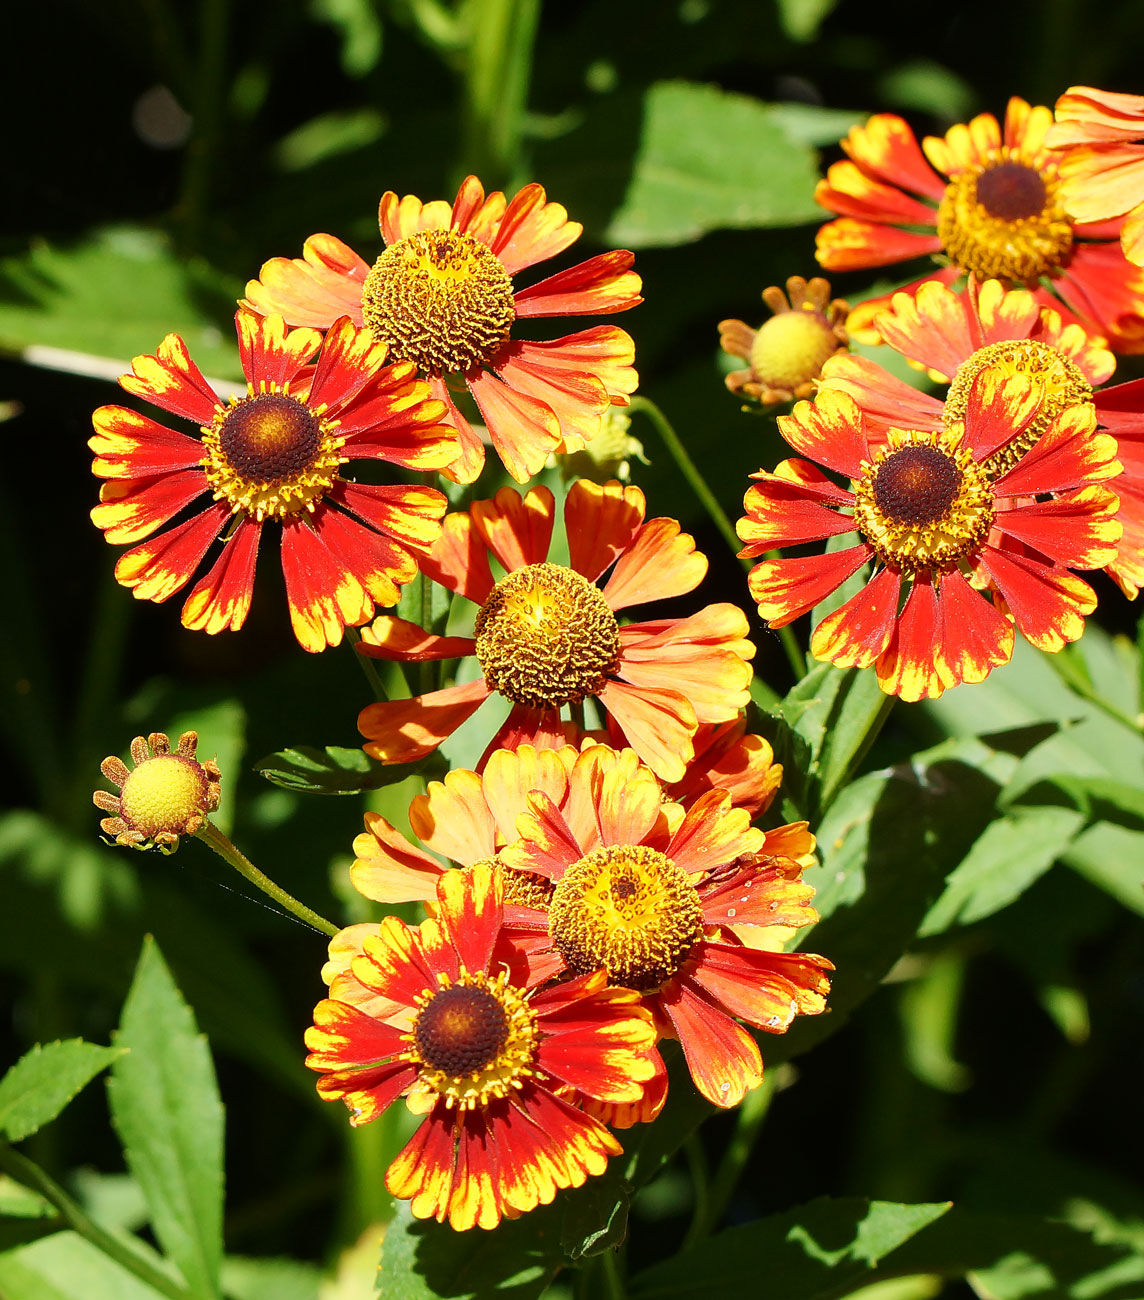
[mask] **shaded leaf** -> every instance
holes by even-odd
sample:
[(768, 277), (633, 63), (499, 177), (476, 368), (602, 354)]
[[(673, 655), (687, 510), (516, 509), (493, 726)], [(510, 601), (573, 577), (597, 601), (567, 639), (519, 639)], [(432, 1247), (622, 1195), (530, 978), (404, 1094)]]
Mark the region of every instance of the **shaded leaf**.
[(765, 103), (743, 95), (726, 93), (716, 87), (680, 81), (653, 84), (644, 97), (640, 136), (626, 193), (608, 223), (607, 239), (621, 247), (636, 248), (682, 244), (720, 227), (749, 228), (796, 225), (814, 220), (821, 213), (811, 198), (818, 173), (814, 151), (790, 137)]
[(1087, 829), (1073, 841), (1062, 860), (1085, 879), (1106, 892), (1136, 914), (1144, 916), (1144, 833), (1102, 822)]
[(7, 1300), (114, 1300), (155, 1300), (163, 1294), (144, 1282), (72, 1231), (62, 1231), (29, 1245), (0, 1253), (0, 1294)]
[(406, 779), (411, 773), (410, 765), (385, 765), (365, 754), (363, 750), (332, 746), (321, 749), (309, 746), (296, 746), (272, 754), (255, 764), (255, 769), (274, 784), (295, 792), (334, 795), (358, 794), (366, 790), (377, 789)]
[(0, 1083), (0, 1130), (12, 1141), (22, 1140), (56, 1117), (72, 1099), (92, 1078), (124, 1053), (123, 1046), (103, 1047), (76, 1038), (42, 1045), (37, 1044), (7, 1071)]
[(222, 1249), (223, 1161), (223, 1114), (210, 1052), (153, 939), (145, 942), (133, 984), (124, 1006), (115, 1044), (130, 1050), (114, 1064), (108, 1087), (113, 1120), (122, 1142), (127, 1163), (146, 1197), (151, 1225), (166, 1254), (178, 1266), (191, 1290), (202, 1296), (217, 1295)]
[(768, 1300), (807, 1300), (844, 1293), (867, 1280), (879, 1261), (950, 1210), (948, 1202), (908, 1205), (855, 1198), (823, 1198), (791, 1210), (722, 1232), (689, 1251), (638, 1273), (630, 1282), (628, 1294), (635, 1300), (670, 1297), (674, 1300), (740, 1300), (743, 1295), (756, 1294), (763, 1277)]

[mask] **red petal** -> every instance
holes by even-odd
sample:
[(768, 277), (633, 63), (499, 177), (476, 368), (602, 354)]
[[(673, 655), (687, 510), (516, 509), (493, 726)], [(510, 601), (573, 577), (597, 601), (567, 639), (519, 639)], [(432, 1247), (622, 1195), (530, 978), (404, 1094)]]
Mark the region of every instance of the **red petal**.
[(759, 608), (760, 615), (776, 628), (790, 622), (809, 610), (834, 591), (874, 556), (871, 546), (862, 543), (842, 551), (804, 557), (765, 560), (753, 567), (748, 576), (749, 589)]
[(747, 1093), (762, 1082), (763, 1065), (757, 1044), (742, 1027), (693, 991), (679, 978), (671, 981), (657, 999), (679, 1039), (693, 1080), (700, 1093), (716, 1106), (729, 1108), (739, 1104)]
[(640, 292), (642, 282), (640, 276), (630, 269), (634, 262), (634, 255), (627, 251), (614, 251), (601, 254), (518, 292), (514, 300), (517, 318), (590, 314), (608, 314), (634, 307), (643, 301)]
[(939, 643), (939, 620), (937, 600), (929, 574), (917, 574), (914, 579), (907, 601), (898, 619), (889, 645), (876, 664), (879, 685), (886, 692), (910, 701), (940, 696), (946, 687), (955, 684), (935, 656), (935, 648)]
[(119, 383), (125, 390), (150, 401), (160, 408), (188, 419), (199, 426), (210, 424), (219, 403), (218, 398), (190, 357), (185, 344), (179, 336), (170, 333), (163, 340), (154, 356), (147, 354), (135, 357), (132, 361), (133, 374), (121, 377)]
[(315, 329), (295, 329), (288, 332), (280, 315), (263, 317), (241, 309), (234, 316), (243, 371), (255, 394), (286, 387), (313, 356), (322, 344), (322, 335)]
[(250, 519), (244, 519), (226, 544), (210, 572), (198, 582), (187, 598), (181, 613), (181, 621), (185, 627), (214, 634), (227, 629), (236, 631), (244, 624), (251, 603), (261, 525)]
[(803, 455), (852, 480), (862, 478), (862, 466), (869, 454), (863, 414), (850, 395), (826, 389), (820, 393), (816, 402), (799, 402), (789, 416), (779, 417), (778, 424), (780, 432), (788, 443)]
[[(373, 614), (374, 603), (362, 581), (341, 558), (332, 551), (312, 527), (298, 517), (289, 517), (282, 524), (281, 559), (292, 628), (300, 645), (309, 652), (316, 653), (341, 642), (344, 627), (362, 624)], [(322, 515), (334, 515), (334, 511), (322, 510)]]
[(184, 523), (137, 546), (121, 555), (115, 567), (115, 578), (123, 585), (132, 589), (136, 598), (162, 602), (184, 587), (198, 567), (211, 544), (231, 517), (226, 505), (214, 504)]
[(1012, 655), (1014, 636), (1012, 623), (984, 596), (972, 588), (959, 571), (955, 569), (943, 574), (937, 593), (940, 628), (934, 652), (951, 684), (981, 682), (997, 666), (1008, 662)]
[(883, 568), (853, 597), (821, 621), (815, 629), (811, 639), (811, 650), (816, 658), (834, 663), (839, 667), (869, 667), (883, 653), (890, 642), (898, 612), (902, 576), (895, 570)]
[(1011, 552), (1003, 553), (990, 545), (982, 549), (981, 562), (997, 585), (1020, 631), (1036, 647), (1048, 652), (1056, 652), (1083, 634), (1084, 617), (1096, 607), (1096, 596), (1090, 587), (1072, 573)]
[(100, 493), (101, 503), (91, 510), (92, 523), (104, 531), (107, 542), (117, 544), (132, 544), (145, 538), (176, 515), (207, 489), (207, 483), (200, 468), (184, 472), (168, 474), (155, 478), (124, 482), (113, 480), (104, 484)]

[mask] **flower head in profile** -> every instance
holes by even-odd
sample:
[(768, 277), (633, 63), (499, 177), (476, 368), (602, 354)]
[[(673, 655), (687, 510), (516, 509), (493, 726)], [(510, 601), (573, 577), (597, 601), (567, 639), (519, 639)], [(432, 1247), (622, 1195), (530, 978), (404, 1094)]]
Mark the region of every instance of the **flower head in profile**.
[(448, 475), (463, 483), (475, 480), (485, 462), (482, 443), (458, 408), (450, 384), (467, 387), (487, 427), (489, 439), (512, 476), (521, 483), (539, 471), (551, 451), (576, 450), (595, 435), (610, 404), (626, 405), (637, 384), (632, 340), (622, 328), (599, 326), (543, 342), (515, 338), (517, 321), (532, 318), (612, 314), (639, 304), (641, 283), (629, 251), (603, 253), (522, 289), (515, 286), (516, 275), (567, 250), (583, 231), (538, 183), (527, 185), (508, 202), (500, 191), (486, 195), (478, 178), (467, 177), (452, 204), (385, 192), (379, 204), (379, 225), (386, 249), (372, 266), (328, 233), (308, 239), (301, 259), (274, 258), (263, 265), (259, 279), (249, 282), (244, 304), (260, 312), (281, 314), (290, 323), (323, 328), (341, 314), (369, 327), (390, 346), (392, 358), (412, 362), (429, 379), (461, 437), (462, 453)]
[[(1026, 375), (987, 365), (972, 379), (961, 420), (937, 429), (891, 427), (874, 436), (859, 405), (847, 393), (826, 389), (778, 421), (786, 442), (814, 460), (788, 459), (772, 473), (760, 471), (744, 499), (746, 513), (737, 526), (747, 556), (857, 532), (857, 543), (831, 552), (763, 560), (749, 573), (749, 586), (763, 617), (778, 627), (805, 613), (870, 564), (874, 571), (860, 591), (818, 623), (810, 641), (814, 656), (841, 666), (875, 667), (882, 690), (912, 700), (939, 695), (959, 682), (979, 682), (1013, 654), (1014, 625), (1038, 648), (1053, 652), (1079, 637), (1097, 599), (1091, 588), (1071, 570), (1099, 568), (1115, 558), (1121, 534), (1117, 498), (1106, 482), (1121, 471), (1113, 438), (1096, 432), (1093, 408), (1080, 403), (1063, 409), (1013, 465), (993, 476), (994, 456), (1022, 436), (1041, 408), (1042, 392)], [(841, 476), (841, 484), (818, 465)]]
[(1116, 483), (1122, 537), (1116, 555), (1105, 569), (1130, 598), (1144, 585), (1144, 403), (1139, 382), (1103, 388), (1116, 367), (1114, 354), (1075, 323), (1065, 325), (1054, 309), (1040, 306), (1027, 290), (1007, 290), (996, 280), (979, 286), (972, 280), (960, 294), (934, 281), (921, 286), (915, 295), (895, 293), (889, 308), (873, 318), (882, 340), (949, 389), (944, 398), (920, 392), (867, 358), (840, 355), (825, 365), (821, 388), (849, 393), (863, 411), (868, 432), (876, 438), (891, 426), (906, 423), (917, 430), (949, 429), (964, 419), (968, 392), (978, 373), (988, 365), (1028, 377), (1042, 397), (1039, 411), (1016, 439), (993, 455), (988, 469), (994, 477), (1013, 465), (1063, 410), (1079, 402), (1094, 409), (1098, 424), (1116, 438), (1118, 456), (1124, 471)]
[[(345, 462), (369, 460), (417, 470), (440, 470), (457, 456), (457, 433), (438, 422), (444, 411), (408, 363), (386, 366), (386, 347), (342, 317), (324, 338), (312, 328), (287, 331), (281, 319), (238, 312), (236, 323), (247, 394), (220, 402), (177, 336), (168, 335), (154, 356), (138, 356), (120, 383), (129, 392), (199, 426), (198, 436), (179, 432), (123, 406), (104, 406), (94, 413), (93, 472), (105, 481), (92, 517), (109, 542), (132, 544), (116, 563), (116, 578), (138, 598), (164, 602), (188, 584), (219, 537), (224, 541), (209, 571), (193, 587), (182, 608), (182, 625), (212, 633), (241, 627), (250, 609), (258, 548), (267, 523), (280, 535), (281, 560), (292, 627), (301, 646), (312, 652), (340, 642), (344, 627), (364, 623), (379, 605), (392, 605), (418, 570), (413, 550), (435, 540), (448, 502), (431, 487), (357, 483), (341, 474)], [(322, 345), (316, 368), (307, 364)]]
[[(493, 693), (508, 699), (512, 708), (488, 749), (529, 741), (551, 745), (564, 743), (561, 708), (594, 698), (630, 744), (665, 780), (679, 780), (694, 752), (692, 738), (700, 724), (730, 721), (748, 701), (753, 650), (744, 613), (732, 604), (712, 604), (690, 616), (619, 625), (616, 614), (630, 606), (692, 592), (707, 573), (707, 561), (673, 519), (644, 520), (645, 496), (634, 486), (577, 481), (568, 492), (564, 512), (569, 564), (548, 560), (554, 525), (554, 497), (546, 487), (533, 488), (523, 498), (512, 488), (501, 489), (492, 500), (475, 502), (470, 512), (447, 515), (441, 537), (421, 563), (430, 578), (478, 606), (473, 637), (437, 636), (394, 616), (380, 616), (363, 634), (360, 652), (371, 656), (417, 662), (476, 655), (480, 678), (421, 696), (367, 705), (358, 718), (367, 753), (386, 763), (413, 761), (431, 752)], [(506, 575), (494, 581), (489, 557), (494, 558)], [(611, 570), (602, 588), (596, 581)]]
[[(943, 264), (908, 287), (936, 278), (949, 285), (963, 275), (1027, 286), (1042, 304), (1054, 306), (1092, 332), (1107, 337), (1115, 351), (1144, 351), (1144, 272), (1125, 261), (1119, 242), (1119, 224), (1078, 222), (1065, 210), (1057, 155), (1045, 147), (1052, 112), (1014, 97), (1009, 102), (1003, 128), (990, 113), (951, 128), (943, 138), (927, 137), (920, 146), (903, 118), (881, 113), (851, 131), (841, 145), (850, 158), (832, 165), (815, 191), (819, 204), (840, 215), (817, 232), (817, 257), (822, 266), (835, 271), (887, 266), (929, 254)], [(869, 331), (874, 315), (887, 304), (884, 297), (862, 303), (847, 320), (850, 332), (865, 341), (878, 341)]]
[(607, 987), (602, 973), (589, 974), (541, 991), (513, 982), (495, 956), (503, 920), (501, 873), (486, 863), (442, 875), (437, 887), (435, 915), (414, 929), (393, 916), (370, 928), (352, 962), (352, 982), (375, 999), (339, 1000), (336, 995), (319, 1003), (306, 1035), (308, 1067), (319, 1072), (318, 1094), (347, 1103), (353, 1125), (368, 1124), (401, 1098), (423, 1122), (386, 1172), (386, 1187), (394, 1197), (410, 1200), (414, 1216), (449, 1222), (454, 1229), (488, 1228), (552, 1201), (558, 1189), (580, 1186), (623, 1148), (601, 1123), (569, 1099), (586, 1097), (610, 1105), (636, 1102), (654, 1073), (654, 1029), (635, 992)]
[(1075, 85), (1056, 101), (1055, 120), (1046, 137), (1046, 146), (1056, 152), (1064, 203), (1072, 219), (1085, 223), (1122, 219), (1121, 244), (1127, 259), (1138, 266), (1144, 265), (1144, 97)]
[[(431, 898), (439, 880), (455, 873), (440, 858), (460, 864), (494, 863), (503, 873), (506, 921), (504, 954), (516, 977), (528, 984), (605, 971), (610, 984), (637, 991), (662, 1036), (679, 1039), (698, 1090), (717, 1106), (733, 1106), (762, 1080), (759, 1046), (740, 1022), (777, 1034), (797, 1016), (823, 1010), (831, 964), (820, 956), (782, 951), (793, 932), (817, 919), (801, 876), (815, 845), (803, 822), (764, 831), (749, 826), (751, 813), (722, 790), (706, 790), (686, 805), (666, 796), (654, 774), (632, 750), (588, 743), (582, 750), (521, 748), (492, 754), (483, 773), (454, 770), (412, 802), (408, 818), (420, 844), (411, 844), (381, 817), (367, 816), (367, 832), (356, 839), (352, 883), (363, 895), (386, 902)], [(650, 1119), (666, 1088), (662, 1072), (640, 1110), (613, 1120)]]
[(798, 275), (787, 279), (786, 293), (775, 285), (764, 290), (762, 296), (773, 315), (756, 330), (739, 320), (726, 320), (719, 323), (720, 344), (724, 353), (747, 360), (747, 368), (729, 372), (724, 379), (729, 390), (770, 405), (810, 396), (825, 361), (849, 344), (845, 324), (850, 307), (842, 299), (831, 299), (829, 282), (817, 276), (809, 281)]
[(183, 732), (173, 753), (168, 735), (159, 732), (132, 740), (130, 752), (135, 767), (129, 768), (116, 756), (105, 758), (100, 771), (120, 790), (117, 796), (99, 789), (93, 793), (94, 805), (111, 815), (100, 820), (101, 830), (119, 845), (142, 849), (156, 848), (167, 855), (177, 850), (181, 835), (196, 834), (219, 805), (221, 772), (214, 760), (196, 760), (197, 732)]

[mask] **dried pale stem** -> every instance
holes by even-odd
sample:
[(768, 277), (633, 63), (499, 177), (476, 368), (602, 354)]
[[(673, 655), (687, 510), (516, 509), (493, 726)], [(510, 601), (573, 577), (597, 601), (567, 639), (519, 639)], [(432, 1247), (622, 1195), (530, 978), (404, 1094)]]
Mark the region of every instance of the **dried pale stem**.
[(225, 861), (281, 907), (311, 927), (330, 936), (336, 935), (339, 931), (337, 927), (285, 891), (251, 863), (229, 839), (208, 820), (196, 835)]

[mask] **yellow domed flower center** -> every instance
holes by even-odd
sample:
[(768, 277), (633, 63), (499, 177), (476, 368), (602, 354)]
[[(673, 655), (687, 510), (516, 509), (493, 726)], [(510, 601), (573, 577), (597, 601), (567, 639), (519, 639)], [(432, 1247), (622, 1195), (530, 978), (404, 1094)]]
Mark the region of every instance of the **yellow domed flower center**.
[(611, 983), (643, 991), (653, 990), (672, 977), (703, 934), (702, 906), (695, 887), (681, 868), (663, 854), (647, 846), (629, 845), (598, 849), (570, 867), (555, 887), (549, 910), (550, 937), (573, 971), (581, 975), (604, 967)]
[(411, 1045), (405, 1056), (419, 1067), (420, 1090), (442, 1096), (448, 1106), (469, 1109), (485, 1104), (492, 1098), (506, 1096), (531, 1075), (538, 1035), (535, 1014), (528, 1005), (526, 992), (506, 983), (503, 975), (491, 981), (486, 975), (463, 972), (456, 982), (448, 982), (441, 976), (443, 988), (420, 996), (412, 1030), (405, 1036)]
[(566, 703), (576, 703), (602, 690), (608, 674), (618, 666), (620, 651), (619, 627), (600, 589), (572, 569), (548, 563), (539, 563), (514, 571), (498, 583), (478, 613), (475, 624), (476, 655), (489, 686), (517, 704), (533, 707), (559, 707)]
[(1037, 440), (1063, 410), (1081, 403), (1092, 403), (1093, 388), (1076, 363), (1055, 347), (1036, 340), (1013, 340), (994, 343), (977, 350), (957, 370), (945, 400), (943, 418), (948, 429), (964, 421), (973, 382), (982, 369), (995, 366), (1006, 375), (1020, 374), (1031, 378), (1041, 392), (1042, 405), (1026, 429), (1013, 441), (990, 457), (985, 467), (986, 475), (993, 480), (1008, 470)]
[(333, 432), (337, 422), (322, 420), (320, 412), (282, 390), (250, 395), (219, 408), (211, 425), (203, 428), (205, 454), (202, 463), (216, 500), (226, 500), (232, 509), (260, 521), (266, 517), (280, 519), (312, 509), (330, 489), (345, 458), (337, 454), (344, 441)]
[(1060, 199), (1056, 167), (1050, 164), (1034, 166), (1008, 147), (996, 151), (996, 156), (983, 165), (966, 168), (951, 179), (937, 211), (937, 230), (947, 256), (965, 271), (973, 271), (980, 279), (996, 278), (1030, 284), (1059, 270), (1073, 245), (1073, 227)]
[(200, 764), (181, 755), (163, 754), (145, 760), (130, 770), (122, 786), (120, 797), (120, 815), (130, 830), (137, 831), (149, 838), (164, 832), (176, 836), (196, 831), (203, 824), (205, 812), (209, 811), (209, 784), (207, 775)]
[(770, 388), (794, 391), (818, 377), (825, 361), (839, 349), (841, 341), (834, 328), (820, 312), (807, 310), (791, 310), (781, 312), (764, 322), (756, 332), (748, 360), (755, 377)]
[(364, 282), (362, 298), (363, 321), (377, 337), (389, 343), (391, 359), (412, 361), (425, 373), (466, 371), (490, 360), (508, 337), (515, 315), (512, 282), (501, 261), (486, 244), (466, 233), (450, 230), (434, 230), (417, 233), (391, 246), (379, 258)]
[(952, 566), (985, 537), (993, 520), (993, 499), (989, 481), (969, 451), (959, 447), (960, 433), (950, 434), (890, 429), (888, 441), (872, 463), (863, 462), (863, 477), (855, 484), (855, 522), (884, 564), (907, 571)]

